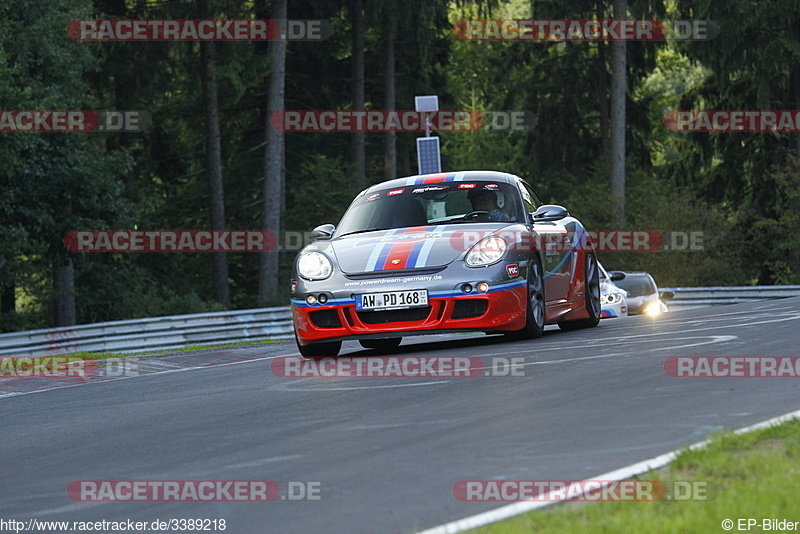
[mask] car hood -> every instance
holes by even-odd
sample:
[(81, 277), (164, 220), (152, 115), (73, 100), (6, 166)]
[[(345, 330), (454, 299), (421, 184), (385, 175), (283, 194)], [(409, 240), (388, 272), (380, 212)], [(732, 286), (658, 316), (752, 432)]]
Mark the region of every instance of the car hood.
[(398, 270), (428, 269), (445, 266), (459, 258), (475, 243), (488, 235), (501, 231), (509, 226), (496, 223), (461, 224), (416, 227), (378, 231), (339, 237), (328, 242), (328, 246), (332, 251), (341, 270), (346, 274), (357, 274)]

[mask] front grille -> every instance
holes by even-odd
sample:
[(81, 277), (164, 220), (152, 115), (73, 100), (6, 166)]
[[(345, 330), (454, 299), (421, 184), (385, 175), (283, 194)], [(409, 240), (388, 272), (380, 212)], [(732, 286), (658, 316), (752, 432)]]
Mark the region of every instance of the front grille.
[(365, 312), (357, 312), (358, 317), (363, 323), (370, 324), (379, 324), (406, 321), (421, 321), (426, 319), (430, 313), (431, 307), (427, 307), (395, 310), (371, 311)]
[(328, 309), (324, 310), (319, 310), (311, 311), (309, 315), (313, 324), (319, 328), (339, 328), (342, 326), (338, 315), (335, 309)]
[(485, 313), (488, 308), (488, 299), (460, 299), (455, 301), (454, 306), (454, 310), (452, 314), (452, 319), (463, 319), (477, 317)]

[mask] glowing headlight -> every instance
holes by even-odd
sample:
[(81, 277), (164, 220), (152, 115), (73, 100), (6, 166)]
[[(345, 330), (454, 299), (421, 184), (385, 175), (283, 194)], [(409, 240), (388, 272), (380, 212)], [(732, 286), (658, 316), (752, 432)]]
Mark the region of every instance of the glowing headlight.
[(468, 267), (478, 267), (487, 266), (497, 262), (504, 256), (507, 246), (504, 240), (498, 237), (490, 236), (480, 241), (473, 246), (465, 257), (465, 262)]
[(622, 302), (622, 296), (618, 293), (611, 293), (607, 294), (601, 294), (600, 298), (601, 304), (616, 304)]
[(298, 260), (297, 265), (299, 275), (307, 279), (318, 280), (324, 279), (330, 276), (332, 272), (332, 266), (330, 260), (324, 254), (313, 251), (302, 254)]
[(658, 315), (662, 312), (661, 307), (661, 303), (657, 301), (658, 302), (653, 302), (647, 305), (644, 309), (644, 313), (648, 315)]

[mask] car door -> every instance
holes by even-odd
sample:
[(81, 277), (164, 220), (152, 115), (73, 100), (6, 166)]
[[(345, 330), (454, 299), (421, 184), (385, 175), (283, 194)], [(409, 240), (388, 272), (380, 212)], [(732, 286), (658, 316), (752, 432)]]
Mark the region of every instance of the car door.
[(539, 251), (543, 262), (545, 297), (548, 302), (565, 300), (568, 296), (570, 285), (573, 260), (570, 251), (570, 246), (575, 230), (575, 219), (568, 217), (560, 221), (534, 222), (531, 215), (541, 204), (534, 192), (527, 183), (520, 181), (519, 187), (529, 219), (528, 223), (534, 236), (531, 240), (533, 250)]

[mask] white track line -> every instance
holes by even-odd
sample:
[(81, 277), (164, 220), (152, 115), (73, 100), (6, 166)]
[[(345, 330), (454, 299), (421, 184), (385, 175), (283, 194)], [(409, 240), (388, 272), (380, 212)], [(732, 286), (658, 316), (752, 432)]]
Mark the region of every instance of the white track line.
[[(500, 521), (557, 503), (559, 498), (563, 498), (563, 490), (558, 496), (551, 493), (544, 496), (543, 501), (532, 502), (528, 501), (515, 503), (493, 510), (461, 519), (422, 531), (417, 534), (456, 534)], [(582, 482), (599, 481), (610, 482), (624, 480), (664, 466), (675, 460), (680, 452), (687, 449), (682, 448), (586, 480)], [(738, 430), (733, 433), (741, 434), (769, 427), (795, 419), (800, 419), (800, 409)], [(689, 450), (701, 449), (709, 445), (712, 440), (705, 440), (689, 446)]]
[[(282, 357), (297, 356), (293, 354), (283, 354), (279, 355), (260, 357), (252, 359), (242, 360), (204, 365), (173, 368), (136, 375), (112, 377), (105, 380), (101, 380), (81, 382), (73, 384), (58, 384), (51, 387), (28, 391), (0, 393), (0, 400), (25, 395), (30, 395), (60, 390), (69, 388), (87, 386), (97, 384), (106, 384), (110, 382), (176, 373), (198, 370), (209, 369), (268, 360)], [(136, 362), (146, 362), (139, 356), (131, 356), (131, 358), (137, 359)], [(121, 358), (115, 358), (112, 360), (125, 360), (125, 357)]]

